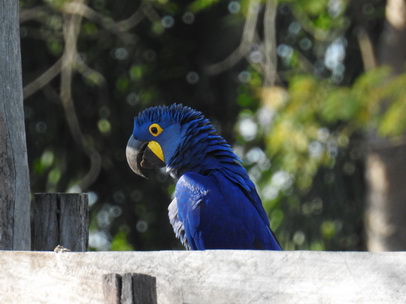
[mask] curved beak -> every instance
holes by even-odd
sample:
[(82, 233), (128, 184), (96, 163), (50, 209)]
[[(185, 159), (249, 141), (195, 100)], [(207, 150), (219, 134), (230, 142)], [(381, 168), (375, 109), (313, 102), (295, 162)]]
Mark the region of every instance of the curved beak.
[(146, 178), (141, 169), (150, 169), (161, 168), (165, 166), (165, 164), (148, 146), (150, 142), (136, 140), (133, 136), (130, 136), (127, 144), (126, 151), (126, 155), (127, 161), (131, 169), (138, 175), (142, 177)]

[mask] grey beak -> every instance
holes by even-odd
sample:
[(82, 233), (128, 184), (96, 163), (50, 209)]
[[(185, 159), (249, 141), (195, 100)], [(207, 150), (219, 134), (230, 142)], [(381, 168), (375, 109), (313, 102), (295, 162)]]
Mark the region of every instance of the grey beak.
[(131, 169), (138, 175), (142, 177), (146, 178), (141, 169), (153, 169), (165, 167), (165, 163), (154, 154), (150, 148), (148, 148), (148, 141), (141, 141), (137, 140), (131, 135), (127, 144), (126, 151), (126, 155), (127, 161)]
[(142, 177), (146, 178), (142, 172), (141, 169), (141, 164), (143, 157), (144, 152), (147, 146), (148, 142), (135, 140), (133, 136), (130, 136), (130, 137), (127, 144), (126, 151), (126, 155), (127, 161), (131, 169), (138, 175)]

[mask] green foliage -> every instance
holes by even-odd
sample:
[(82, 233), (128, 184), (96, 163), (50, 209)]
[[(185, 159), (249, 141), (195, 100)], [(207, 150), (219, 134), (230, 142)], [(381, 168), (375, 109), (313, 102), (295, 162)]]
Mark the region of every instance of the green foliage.
[(319, 16), (325, 14), (327, 5), (328, 5), (328, 0), (303, 0), (299, 1), (293, 1), (294, 3), (293, 4), (297, 6), (298, 9), (300, 9), (305, 12), (311, 16)]
[(193, 12), (197, 12), (208, 8), (214, 5), (221, 0), (194, 0), (188, 7), (189, 10)]
[[(321, 80), (309, 75), (296, 76), (289, 81), (289, 98), (285, 106), (278, 109), (272, 127), (266, 137), (267, 152), (277, 158), (280, 165), (285, 170), (298, 178), (300, 188), (308, 188), (313, 177), (321, 165), (328, 166), (334, 165), (334, 159), (326, 146), (343, 147), (342, 139), (351, 136), (353, 132), (372, 127), (376, 128), (384, 136), (398, 136), (406, 131), (405, 121), (402, 117), (406, 109), (406, 87), (404, 86), (405, 75), (389, 78), (390, 71), (386, 68), (368, 71), (353, 83), (352, 87), (337, 86), (333, 85), (327, 80)], [(381, 115), (383, 107), (388, 108)]]
[(130, 76), (132, 80), (140, 80), (142, 78), (145, 68), (145, 67), (138, 65), (134, 66), (132, 66), (130, 70)]
[(114, 251), (133, 251), (134, 247), (130, 244), (128, 240), (128, 236), (130, 228), (125, 226), (126, 227), (123, 226), (119, 228), (119, 232), (113, 237), (113, 241), (111, 243), (111, 250)]
[(53, 7), (58, 8), (59, 8), (65, 4), (69, 2), (72, 2), (72, 0), (45, 0), (46, 3)]
[[(390, 76), (390, 72), (386, 67), (374, 70), (368, 71), (355, 80), (352, 86), (338, 86), (333, 84), (328, 80), (319, 79), (310, 75), (299, 75), (290, 79), (287, 92), (288, 96), (287, 101), (283, 103), (274, 102), (271, 108), (275, 113), (272, 123), (264, 138), (265, 150), (273, 162), (271, 168), (274, 177), (279, 172), (289, 173), (290, 181), (289, 191), (277, 189), (280, 194), (273, 199), (280, 200), (278, 204), (274, 203), (270, 205), (265, 200), (265, 204), (271, 215), (271, 220), (276, 220), (276, 227), (282, 226), (280, 219), (284, 216), (273, 217), (274, 212), (288, 214), (286, 221), (292, 221), (292, 214), (297, 213), (306, 216), (311, 205), (305, 203), (295, 204), (304, 199), (309, 191), (319, 186), (314, 184), (316, 176), (324, 172), (335, 171), (337, 167), (342, 166), (343, 173), (347, 175), (353, 175), (356, 164), (352, 161), (342, 162), (340, 154), (351, 152), (354, 147), (350, 146), (352, 138), (361, 132), (375, 127), (381, 135), (392, 138), (403, 134), (406, 130), (404, 115), (406, 108), (406, 97), (405, 75), (395, 76)], [(314, 248), (325, 242), (330, 242), (343, 238), (342, 244), (351, 244), (352, 241), (343, 241), (347, 237), (340, 236), (343, 232), (341, 228), (343, 219), (321, 220), (320, 225), (320, 239), (313, 243), (304, 242), (300, 244), (295, 239), (295, 234), (287, 236), (291, 241), (284, 239), (287, 248)], [(288, 196), (292, 200), (292, 195), (298, 197), (294, 205), (286, 206)], [(271, 179), (263, 177), (264, 181), (259, 182), (267, 185), (272, 184)], [(350, 158), (357, 159), (359, 156), (349, 154)], [(269, 103), (264, 103), (263, 107), (270, 107)], [(327, 243), (321, 248), (329, 248)]]

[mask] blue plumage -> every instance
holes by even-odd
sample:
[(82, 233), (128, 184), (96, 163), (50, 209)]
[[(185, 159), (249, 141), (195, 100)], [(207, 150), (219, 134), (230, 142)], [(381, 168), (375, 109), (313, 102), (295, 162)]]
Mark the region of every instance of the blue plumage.
[[(167, 107), (152, 107), (142, 112), (135, 119), (133, 133), (127, 148), (127, 159), (132, 169), (138, 174), (142, 174), (140, 167), (148, 163), (165, 165), (171, 176), (178, 180), (176, 186), (175, 197), (169, 207), (169, 217), (175, 233), (185, 247), (193, 250), (216, 249), (257, 249), (280, 250), (281, 248), (269, 226), (269, 221), (253, 183), (249, 178), (245, 169), (241, 166), (241, 162), (224, 139), (218, 135), (209, 121), (199, 112), (181, 105), (174, 105)], [(153, 154), (145, 152), (149, 147), (156, 156), (155, 159), (147, 159), (146, 155)], [(144, 146), (142, 142), (150, 143), (154, 142), (158, 143), (159, 149), (154, 145)], [(137, 150), (132, 149), (137, 144)]]

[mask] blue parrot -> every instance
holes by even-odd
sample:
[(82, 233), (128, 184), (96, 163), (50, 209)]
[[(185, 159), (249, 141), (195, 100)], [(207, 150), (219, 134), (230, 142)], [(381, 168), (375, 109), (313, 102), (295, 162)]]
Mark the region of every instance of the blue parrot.
[(145, 109), (134, 120), (134, 128), (127, 145), (126, 152), (127, 160), (131, 169), (137, 174), (144, 177), (143, 170), (166, 167), (167, 172), (177, 180), (174, 198), (168, 208), (170, 221), (176, 235), (187, 249), (195, 250), (216, 249), (248, 249), (281, 250), (281, 247), (270, 227), (269, 220), (253, 183), (230, 146), (216, 131), (208, 119), (203, 116), (201, 112), (180, 104), (174, 104), (170, 106), (158, 106)]

